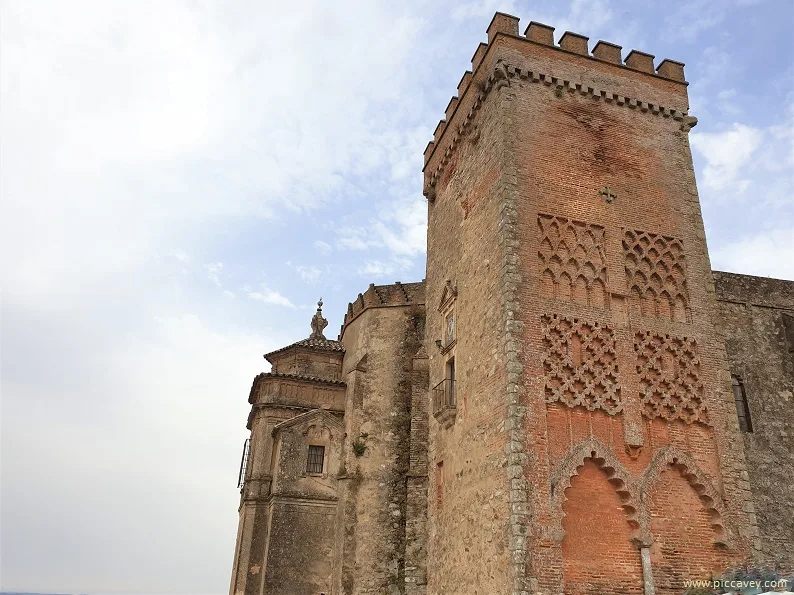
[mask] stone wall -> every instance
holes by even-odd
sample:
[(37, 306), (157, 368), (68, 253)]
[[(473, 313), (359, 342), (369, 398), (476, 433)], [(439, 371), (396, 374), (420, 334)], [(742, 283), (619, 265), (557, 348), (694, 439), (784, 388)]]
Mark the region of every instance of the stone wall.
[(316, 501), (303, 502), (275, 497), (269, 504), (269, 534), (268, 563), (260, 577), (260, 593), (270, 595), (330, 595), (332, 578), (332, 557), (336, 504)]
[(748, 466), (748, 478), (753, 493), (764, 558), (769, 561), (780, 560), (794, 567), (794, 483), (791, 478), (794, 467), (794, 323), (794, 282), (719, 272), (714, 272), (718, 303), (718, 319), (725, 341), (731, 371), (743, 384), (749, 405), (752, 431), (743, 434)]
[[(486, 109), (480, 111), (458, 144), (448, 168), (444, 170), (433, 188), (428, 214), (426, 349), (429, 357), (429, 384), (433, 388), (450, 376), (448, 361), (455, 359), (455, 408), (431, 413), (428, 430), (429, 439), (428, 558), (428, 594), (483, 594), (511, 592), (509, 543), (510, 511), (510, 481), (507, 474), (509, 434), (505, 426), (508, 412), (506, 334), (508, 306), (502, 293), (506, 276), (512, 274), (506, 252), (511, 241), (506, 230), (503, 163), (506, 157), (504, 112), (496, 95)], [(473, 109), (477, 100), (474, 92), (463, 95), (457, 111), (464, 114)], [(453, 344), (447, 344), (447, 317), (453, 316), (456, 330)], [(484, 82), (476, 72), (468, 88), (475, 89)], [(433, 168), (436, 156), (428, 164), (425, 174)]]
[[(369, 289), (366, 305), (346, 319), (340, 339), (346, 350), (343, 371), (347, 384), (345, 408), (345, 430), (347, 438), (342, 457), (344, 470), (340, 475), (340, 497), (336, 525), (335, 578), (336, 592), (351, 595), (380, 595), (405, 592), (407, 515), (409, 506), (408, 473), (410, 468), (412, 404), (415, 400), (414, 357), (421, 347), (424, 334), (424, 307), (421, 290), (408, 295), (401, 290), (390, 290), (388, 285)], [(422, 511), (421, 490), (413, 486), (411, 511)], [(412, 539), (424, 540), (415, 518), (411, 527)], [(414, 561), (409, 572), (414, 572), (418, 563), (414, 552)]]

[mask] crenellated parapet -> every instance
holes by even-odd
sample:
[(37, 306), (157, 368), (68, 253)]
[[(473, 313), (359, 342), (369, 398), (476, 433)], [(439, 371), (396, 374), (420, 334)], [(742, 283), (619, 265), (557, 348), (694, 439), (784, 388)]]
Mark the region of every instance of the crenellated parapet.
[(389, 307), (424, 304), (425, 300), (424, 293), (424, 281), (412, 283), (404, 283), (398, 282), (388, 285), (376, 285), (372, 282), (364, 293), (359, 293), (357, 299), (349, 303), (340, 332), (340, 341), (346, 327), (364, 311), (369, 308)]
[(555, 46), (554, 39), (554, 28), (538, 22), (530, 22), (522, 37), (518, 31), (519, 18), (497, 12), (487, 30), (488, 42), (479, 44), (472, 58), (472, 70), (465, 72), (457, 88), (457, 95), (452, 97), (424, 152), (425, 173), (424, 194), (432, 201), (435, 197), (435, 186), (461, 139), (469, 135), (477, 139), (476, 126), (472, 126), (472, 122), (489, 93), (496, 88), (510, 84), (510, 79), (518, 78), (552, 87), (556, 93), (567, 92), (576, 93), (641, 112), (682, 121), (681, 129), (687, 131), (696, 124), (696, 120), (688, 116), (686, 103), (677, 102), (673, 105), (659, 104), (668, 101), (669, 93), (662, 94), (662, 100), (647, 92), (651, 96), (635, 96), (620, 88), (602, 88), (591, 81), (577, 80), (572, 76), (560, 76), (549, 67), (547, 59), (538, 61), (538, 65), (510, 64), (511, 58), (500, 58), (494, 65), (492, 60), (486, 60), (499, 37), (556, 50), (554, 60), (574, 62), (583, 58), (626, 78), (646, 78), (646, 83), (656, 81), (668, 85), (686, 87), (683, 63), (668, 59), (661, 60), (655, 68), (653, 55), (634, 49), (623, 58), (622, 47), (611, 42), (600, 40), (589, 51), (589, 37), (569, 31), (564, 32)]

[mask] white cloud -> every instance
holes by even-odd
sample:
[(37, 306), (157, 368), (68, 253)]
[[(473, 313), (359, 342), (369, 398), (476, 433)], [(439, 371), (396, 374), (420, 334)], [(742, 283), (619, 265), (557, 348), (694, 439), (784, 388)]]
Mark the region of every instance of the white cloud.
[(516, 3), (512, 0), (476, 0), (457, 4), (451, 13), (454, 20), (461, 20), (475, 18), (479, 19), (486, 18), (491, 18), (496, 11), (517, 15)]
[(711, 0), (691, 0), (677, 6), (665, 19), (667, 36), (674, 41), (693, 42), (704, 32), (721, 23), (730, 7), (728, 2), (722, 2), (716, 3)]
[(400, 268), (404, 268), (402, 264), (406, 257), (415, 257), (424, 253), (426, 249), (427, 202), (420, 197), (388, 201), (377, 218), (371, 218), (367, 226), (353, 227), (349, 226), (337, 229), (337, 246), (340, 250), (369, 251), (385, 250), (388, 258), (401, 260)]
[(425, 253), (426, 247), (427, 213), (427, 202), (421, 198), (415, 198), (396, 202), (381, 216), (381, 220), (373, 223), (374, 244), (385, 246), (391, 254), (398, 256), (414, 256)]
[(310, 283), (316, 283), (320, 278), (323, 272), (318, 268), (312, 265), (298, 265), (294, 267), (296, 271), (303, 281)]
[(407, 268), (410, 264), (401, 260), (402, 267), (397, 261), (393, 260), (388, 262), (384, 262), (376, 260), (368, 260), (358, 267), (357, 271), (359, 275), (376, 279), (380, 279), (388, 275), (392, 275)]
[(338, 237), (336, 241), (336, 245), (339, 250), (365, 251), (373, 245), (373, 240), (368, 237), (368, 233), (366, 229), (362, 228), (345, 227), (338, 230)]
[(794, 226), (789, 227), (771, 229), (752, 235), (746, 235), (735, 241), (718, 246), (712, 250), (711, 259), (715, 269), (751, 275), (766, 276), (794, 280)]
[(737, 116), (743, 112), (737, 103), (738, 94), (735, 88), (731, 88), (718, 92), (717, 95), (716, 102), (717, 106), (723, 114), (730, 116)]
[[(8, 244), (17, 247), (20, 257), (9, 263), (8, 275), (17, 289), (44, 295), (65, 284), (147, 264), (161, 248), (189, 245), (224, 218), (274, 218), (280, 209), (303, 210), (325, 205), (350, 186), (342, 172), (364, 175), (391, 162), (390, 122), (401, 112), (384, 107), (398, 102), (399, 81), (409, 73), (407, 59), (423, 23), (392, 6), (351, 1), (345, 9), (321, 3), (311, 7), (241, 6), (236, 11), (209, 4), (139, 2), (120, 6), (86, 0), (77, 4), (9, 2), (4, 9), (2, 67), (3, 110), (1, 114), (4, 212), (2, 233)], [(19, 223), (36, 220), (36, 234)], [(326, 35), (305, 35), (322, 28)]]
[(223, 286), (220, 280), (220, 274), (223, 268), (223, 263), (219, 262), (215, 262), (206, 265), (208, 275), (208, 279), (217, 287), (222, 289)]
[(321, 253), (326, 254), (330, 253), (333, 249), (331, 245), (321, 240), (316, 240), (313, 244), (315, 248), (317, 248)]
[(745, 168), (749, 163), (754, 153), (760, 147), (763, 137), (762, 131), (754, 127), (738, 123), (734, 123), (730, 129), (715, 133), (705, 132), (698, 133), (694, 131), (690, 136), (691, 146), (706, 158), (706, 165), (703, 171), (703, 184), (710, 189), (717, 190), (734, 189), (741, 193), (749, 186), (750, 182), (744, 175)]
[(250, 300), (259, 301), (268, 304), (282, 306), (295, 309), (296, 307), (289, 299), (276, 291), (263, 286), (260, 291), (248, 291), (247, 296)]

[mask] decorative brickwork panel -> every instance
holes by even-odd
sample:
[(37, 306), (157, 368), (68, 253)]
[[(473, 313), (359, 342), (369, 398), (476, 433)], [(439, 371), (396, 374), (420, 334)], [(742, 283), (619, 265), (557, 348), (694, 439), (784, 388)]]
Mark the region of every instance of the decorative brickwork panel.
[(545, 397), (547, 402), (560, 402), (571, 407), (582, 406), (589, 410), (602, 409), (611, 414), (617, 413), (622, 407), (614, 338), (611, 328), (595, 323), (590, 323), (554, 314), (542, 316), (543, 338), (545, 350), (544, 365), (545, 377)]
[(649, 331), (636, 333), (634, 346), (637, 358), (637, 369), (640, 379), (640, 397), (645, 415), (650, 418), (661, 417), (668, 420), (681, 419), (689, 423), (698, 422), (708, 423), (707, 412), (703, 397), (704, 388), (700, 378), (700, 363), (697, 356), (695, 340), (656, 334)]
[(587, 305), (602, 307), (607, 305), (606, 291), (607, 273), (604, 249), (604, 228), (599, 226), (550, 215), (540, 214), (538, 219), (541, 241), (539, 252), (542, 291), (546, 296), (574, 301)]
[(676, 238), (635, 230), (624, 230), (623, 245), (625, 256), (625, 267), (628, 290), (630, 295), (629, 303), (633, 314), (645, 316), (654, 316), (682, 322), (688, 321), (689, 300), (686, 279), (686, 264), (682, 242)]

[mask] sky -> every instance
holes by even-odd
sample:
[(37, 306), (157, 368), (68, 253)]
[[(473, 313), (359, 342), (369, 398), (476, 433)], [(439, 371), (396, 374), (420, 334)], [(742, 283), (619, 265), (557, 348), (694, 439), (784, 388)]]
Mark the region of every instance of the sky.
[(220, 594), (228, 591), (237, 525), (237, 478), (252, 378), (269, 367), (262, 354), (307, 336), (316, 300), (323, 297), (329, 338), (335, 338), (348, 303), (371, 282), (418, 281), (424, 277), (426, 203), (422, 195), (422, 152), (496, 10), (521, 17), (520, 32), (532, 19), (556, 27), (555, 39), (568, 30), (621, 45), (686, 63), (692, 113), (700, 120), (690, 137), (713, 268), (794, 280), (794, 6), (792, 0), (468, 1), (223, 1), (0, 0), (0, 248), (2, 271), (0, 366), (0, 586), (3, 590)]

